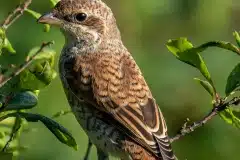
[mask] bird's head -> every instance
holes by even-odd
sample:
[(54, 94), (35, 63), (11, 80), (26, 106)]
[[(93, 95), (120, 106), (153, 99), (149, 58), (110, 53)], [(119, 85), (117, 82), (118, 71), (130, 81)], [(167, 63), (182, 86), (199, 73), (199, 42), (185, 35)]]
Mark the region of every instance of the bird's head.
[(92, 45), (99, 45), (103, 40), (120, 39), (120, 35), (116, 24), (115, 19), (111, 10), (107, 5), (100, 0), (62, 0), (58, 2), (51, 12), (48, 13), (39, 18), (38, 23), (44, 23), (60, 27), (61, 31), (63, 32), (65, 37), (67, 41), (77, 41)]

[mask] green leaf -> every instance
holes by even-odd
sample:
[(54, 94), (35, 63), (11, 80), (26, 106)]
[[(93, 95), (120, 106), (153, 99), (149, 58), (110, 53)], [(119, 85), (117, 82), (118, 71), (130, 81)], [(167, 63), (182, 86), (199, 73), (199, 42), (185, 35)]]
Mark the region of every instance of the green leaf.
[(24, 117), (27, 121), (34, 122), (36, 122), (41, 121), (56, 137), (59, 141), (69, 146), (74, 148), (76, 151), (78, 147), (75, 140), (71, 134), (72, 133), (69, 133), (67, 129), (66, 129), (62, 126), (56, 122), (52, 120), (51, 119), (41, 115), (37, 114), (27, 113), (22, 113), (21, 111), (20, 116)]
[[(54, 62), (56, 53), (56, 51), (50, 48), (45, 48), (34, 58), (34, 62), (32, 63), (37, 63), (41, 62), (48, 61), (52, 67), (54, 66)], [(32, 49), (31, 49), (28, 54), (28, 57), (32, 57), (40, 48), (41, 47), (36, 47)]]
[(37, 105), (38, 101), (38, 98), (33, 92), (27, 91), (23, 92), (21, 92), (15, 93), (15, 94), (11, 100), (10, 101), (5, 109), (6, 110), (13, 110), (26, 109), (30, 109)]
[(60, 0), (50, 0), (50, 1), (52, 5), (53, 8)]
[[(175, 56), (179, 58), (183, 57), (183, 59), (185, 59), (183, 52), (188, 51), (188, 50), (193, 48), (193, 45), (186, 39), (188, 38), (181, 38), (179, 39), (173, 40), (169, 40), (167, 43), (167, 47)], [(187, 58), (186, 58), (187, 60), (189, 59)], [(181, 55), (182, 53), (183, 55)]]
[(193, 79), (195, 80), (201, 85), (205, 88), (205, 89), (213, 98), (214, 99), (216, 95), (214, 88), (209, 82), (196, 78)]
[[(23, 90), (38, 90), (45, 87), (50, 84), (57, 74), (55, 70), (53, 69), (54, 67), (54, 61), (56, 52), (54, 50), (46, 48), (35, 57), (34, 60), (28, 69), (24, 70), (20, 75), (19, 82), (19, 88), (21, 88)], [(29, 57), (32, 57), (39, 49), (39, 47), (36, 47), (29, 52)]]
[[(0, 139), (4, 138), (5, 136), (5, 134), (2, 130), (0, 133)], [(0, 146), (0, 148), (1, 148), (1, 147)]]
[(4, 29), (0, 27), (0, 56), (2, 53), (3, 46), (4, 44), (5, 34), (5, 30)]
[[(9, 153), (13, 153), (14, 156), (16, 152), (17, 152), (16, 147), (18, 147), (19, 143), (17, 138), (20, 136), (20, 133), (23, 122), (20, 116), (19, 115), (15, 115), (16, 118), (12, 118), (13, 123), (14, 122), (11, 126), (9, 123), (9, 130), (4, 130), (4, 127), (3, 129), (6, 136), (6, 137), (1, 140), (0, 140), (0, 150), (4, 150), (2, 151)], [(0, 123), (3, 124), (5, 123)], [(1, 143), (2, 142), (3, 140), (3, 143)]]
[(229, 108), (219, 113), (220, 117), (226, 122), (229, 124), (234, 125), (232, 126), (239, 128), (240, 130), (240, 118), (239, 118), (240, 116), (239, 111), (237, 112), (234, 111), (233, 108)]
[(50, 67), (45, 67), (39, 66), (43, 68), (42, 69), (41, 71), (32, 71), (26, 70), (20, 74), (20, 80), (18, 85), (21, 90), (32, 90), (30, 91), (38, 90), (44, 88), (49, 85), (56, 76), (57, 74), (54, 70), (49, 68)]
[(20, 130), (22, 126), (22, 121), (21, 117), (17, 115), (15, 121), (14, 125), (12, 129), (10, 137), (11, 137), (9, 143), (10, 145), (10, 143), (13, 145), (7, 146), (6, 150), (7, 149), (8, 152), (8, 149), (12, 149), (12, 147), (16, 147), (15, 146), (19, 144), (17, 142), (17, 144), (15, 143), (14, 145), (14, 141), (20, 134)]
[(20, 79), (18, 85), (21, 90), (30, 90), (32, 91), (41, 89), (47, 86), (46, 85), (46, 84), (37, 79), (37, 77), (27, 69), (23, 71), (20, 75)]
[(233, 34), (238, 45), (240, 48), (240, 38), (239, 33), (235, 31)]
[(36, 78), (42, 82), (46, 85), (49, 85), (56, 76), (57, 74), (51, 67), (49, 63), (47, 61), (42, 65), (44, 66), (36, 65), (35, 64), (35, 68), (31, 68), (30, 71), (30, 72), (34, 74)]
[(15, 49), (13, 48), (10, 42), (6, 36), (5, 30), (4, 29), (0, 27), (0, 56), (2, 52), (2, 49), (6, 49), (8, 52), (12, 53), (16, 53)]
[(3, 48), (7, 50), (9, 52), (15, 54), (13, 53), (17, 53), (16, 52), (9, 40), (6, 38), (4, 40)]
[(199, 53), (201, 50), (198, 49), (193, 47), (193, 45), (186, 39), (188, 38), (182, 38), (174, 40), (169, 40), (167, 43), (167, 47), (170, 52), (171, 52), (180, 60), (198, 69), (202, 74), (208, 81), (210, 83), (213, 85), (210, 74), (205, 63)]
[(228, 96), (229, 95), (233, 92), (238, 88), (239, 88), (240, 84), (240, 63), (238, 64), (237, 65), (234, 69), (233, 69), (228, 78), (227, 83), (225, 90), (225, 94)]
[[(41, 16), (41, 14), (37, 12), (30, 9), (26, 9), (26, 12), (33, 16), (34, 18), (39, 19)], [(50, 30), (50, 25), (46, 24), (44, 24), (44, 30), (45, 32), (49, 32)]]

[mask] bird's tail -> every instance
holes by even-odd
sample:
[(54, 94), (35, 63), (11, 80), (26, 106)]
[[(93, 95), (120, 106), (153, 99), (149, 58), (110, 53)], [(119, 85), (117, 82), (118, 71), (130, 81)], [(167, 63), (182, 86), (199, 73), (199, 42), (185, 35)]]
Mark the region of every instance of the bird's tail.
[(178, 160), (176, 156), (174, 154), (172, 149), (171, 144), (168, 137), (160, 138), (160, 139), (155, 137), (158, 144), (158, 148), (159, 147), (162, 159), (163, 160)]

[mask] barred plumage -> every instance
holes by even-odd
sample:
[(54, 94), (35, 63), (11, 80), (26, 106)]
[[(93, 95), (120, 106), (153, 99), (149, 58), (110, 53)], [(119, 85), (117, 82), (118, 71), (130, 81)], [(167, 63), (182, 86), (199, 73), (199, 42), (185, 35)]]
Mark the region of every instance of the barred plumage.
[[(99, 155), (99, 159), (107, 159), (109, 153), (114, 155), (122, 159), (145, 160), (175, 160), (167, 134), (167, 127), (162, 114), (152, 95), (148, 86), (139, 68), (131, 55), (122, 43), (119, 31), (115, 22), (115, 19), (110, 9), (100, 0), (62, 0), (56, 6), (52, 12), (40, 18), (39, 22), (59, 25), (66, 38), (66, 43), (62, 51), (59, 62), (60, 76), (70, 105), (77, 119), (91, 140), (97, 147)], [(75, 17), (80, 13), (85, 16), (79, 19)]]

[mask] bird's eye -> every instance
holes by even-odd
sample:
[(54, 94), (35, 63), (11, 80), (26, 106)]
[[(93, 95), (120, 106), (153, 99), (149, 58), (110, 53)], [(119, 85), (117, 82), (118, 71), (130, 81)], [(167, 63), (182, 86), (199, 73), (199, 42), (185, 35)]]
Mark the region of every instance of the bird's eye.
[(77, 21), (81, 22), (86, 20), (87, 16), (87, 14), (83, 13), (78, 13), (78, 15), (77, 13), (75, 17)]

